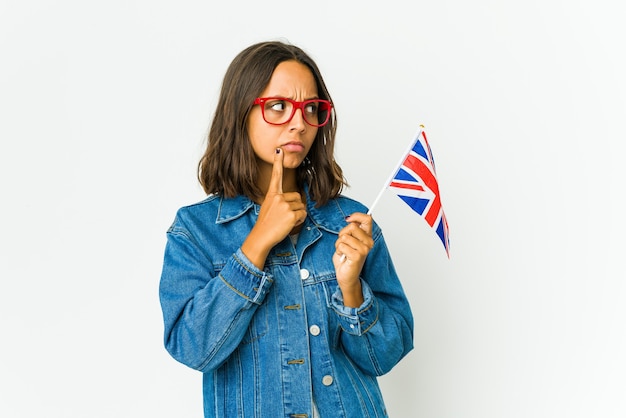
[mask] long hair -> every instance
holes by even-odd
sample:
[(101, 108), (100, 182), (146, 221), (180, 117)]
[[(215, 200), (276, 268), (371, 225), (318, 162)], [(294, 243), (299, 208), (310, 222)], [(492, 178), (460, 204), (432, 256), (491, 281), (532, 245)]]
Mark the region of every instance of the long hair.
[[(308, 67), (311, 71), (316, 82), (319, 98), (332, 101), (321, 74), (315, 62), (299, 47), (281, 42), (271, 41), (251, 45), (238, 54), (230, 64), (224, 77), (219, 98), (207, 138), (207, 147), (198, 165), (198, 180), (207, 194), (218, 194), (228, 198), (244, 194), (252, 200), (262, 195), (255, 181), (258, 177), (258, 167), (247, 131), (247, 120), (255, 99), (267, 86), (276, 67), (284, 61), (294, 60)], [(334, 159), (334, 149), (337, 120), (333, 109), (329, 122), (318, 130), (315, 140), (302, 165), (297, 168), (296, 174), (299, 185), (308, 184), (311, 197), (319, 207), (338, 195), (347, 184), (341, 169)]]

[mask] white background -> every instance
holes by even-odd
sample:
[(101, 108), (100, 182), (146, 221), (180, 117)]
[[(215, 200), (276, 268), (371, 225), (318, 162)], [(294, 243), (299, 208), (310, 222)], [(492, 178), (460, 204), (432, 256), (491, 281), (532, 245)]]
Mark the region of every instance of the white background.
[(345, 193), (370, 205), (419, 124), (424, 123), (436, 161), (443, 202), (450, 226), (452, 250), (450, 261), (432, 230), (397, 197), (387, 191), (373, 214), (383, 229), (414, 311), (416, 347), (381, 383), (391, 417), (459, 418), (626, 417), (626, 296), (624, 254), (623, 150), (626, 97), (623, 15), (608, 1), (400, 1), (234, 2), (137, 0), (81, 1), (1, 1), (0, 8), (0, 417), (201, 417), (201, 374), (171, 360), (163, 348), (158, 286), (166, 231), (177, 208), (204, 198), (194, 175), (224, 71), (238, 51), (257, 41), (282, 38), (305, 48), (319, 64), (335, 102), (339, 120), (337, 158), (352, 186)]

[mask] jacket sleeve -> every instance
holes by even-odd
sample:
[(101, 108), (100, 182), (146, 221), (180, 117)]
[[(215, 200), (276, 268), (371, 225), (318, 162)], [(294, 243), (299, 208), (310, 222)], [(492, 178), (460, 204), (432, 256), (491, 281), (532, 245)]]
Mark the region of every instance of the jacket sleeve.
[(220, 271), (216, 272), (212, 262), (178, 217), (168, 231), (162, 272), (159, 289), (159, 295), (164, 321), (164, 343), (167, 350), (177, 361), (204, 372), (218, 368), (237, 347), (244, 336), (257, 307), (262, 303), (273, 282), (272, 276), (256, 268), (239, 249), (230, 257)]
[(375, 244), (368, 257), (361, 273), (361, 278), (364, 300), (363, 304), (357, 308), (345, 307), (339, 287), (332, 297), (331, 304), (338, 317), (341, 333), (341, 343), (345, 351), (354, 363), (366, 373), (379, 376), (388, 372), (413, 348), (413, 319), (410, 307), (396, 272), (380, 229), (375, 227), (374, 236)]

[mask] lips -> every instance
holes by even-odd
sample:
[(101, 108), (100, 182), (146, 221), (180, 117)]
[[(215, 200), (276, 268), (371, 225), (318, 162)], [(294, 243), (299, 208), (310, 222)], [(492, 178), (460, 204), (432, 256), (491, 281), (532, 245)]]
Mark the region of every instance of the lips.
[(294, 141), (293, 141), (282, 145), (281, 149), (282, 148), (285, 152), (300, 152), (304, 151), (304, 147), (303, 143)]

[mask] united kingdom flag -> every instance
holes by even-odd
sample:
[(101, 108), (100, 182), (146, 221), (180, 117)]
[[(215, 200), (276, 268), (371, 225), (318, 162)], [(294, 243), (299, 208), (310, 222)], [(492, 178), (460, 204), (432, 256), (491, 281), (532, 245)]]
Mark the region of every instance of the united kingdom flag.
[(423, 128), (420, 128), (412, 146), (389, 184), (390, 188), (416, 212), (421, 215), (430, 227), (434, 229), (444, 246), (448, 257), (450, 256), (448, 223), (442, 207), (440, 192), (436, 175), (434, 159)]

